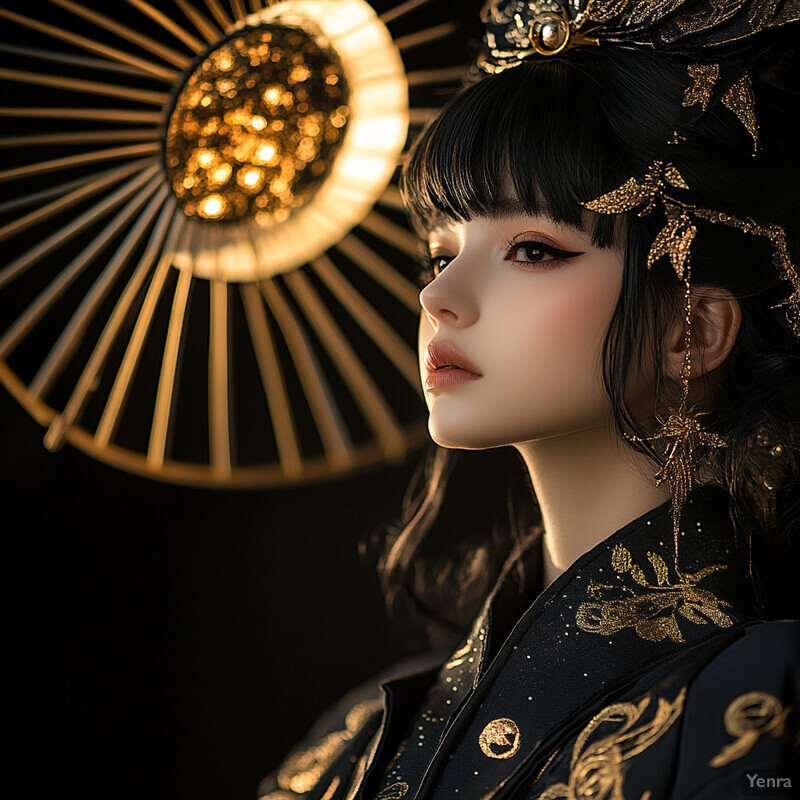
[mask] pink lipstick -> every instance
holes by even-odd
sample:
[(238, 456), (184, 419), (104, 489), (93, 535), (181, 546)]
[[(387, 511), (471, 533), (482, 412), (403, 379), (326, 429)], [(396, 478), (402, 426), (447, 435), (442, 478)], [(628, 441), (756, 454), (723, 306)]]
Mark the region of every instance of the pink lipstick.
[(428, 345), (425, 356), (425, 364), (427, 371), (427, 377), (425, 387), (427, 391), (434, 391), (472, 382), (480, 379), (482, 375), (477, 368), (464, 355), (448, 342), (435, 342)]

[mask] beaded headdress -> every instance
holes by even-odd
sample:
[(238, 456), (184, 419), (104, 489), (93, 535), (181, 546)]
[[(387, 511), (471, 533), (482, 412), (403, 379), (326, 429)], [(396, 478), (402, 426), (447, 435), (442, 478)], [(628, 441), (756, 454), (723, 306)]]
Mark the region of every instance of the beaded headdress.
[[(676, 131), (666, 145), (679, 145), (685, 132), (714, 104), (721, 104), (740, 120), (753, 141), (753, 155), (757, 155), (759, 133), (752, 80), (748, 67), (748, 54), (755, 40), (762, 49), (772, 31), (800, 20), (800, 0), (536, 0), (487, 0), (480, 15), (487, 28), (477, 66), (492, 75), (515, 67), (531, 58), (549, 58), (575, 47), (593, 47), (609, 45), (640, 47), (672, 55), (686, 62), (689, 82), (680, 109), (676, 109)], [(788, 253), (784, 229), (768, 221), (740, 218), (719, 210), (699, 207), (684, 201), (681, 194), (690, 188), (678, 169), (667, 159), (653, 162), (642, 176), (634, 176), (614, 190), (582, 204), (599, 214), (619, 214), (636, 211), (641, 217), (661, 208), (666, 222), (653, 242), (647, 260), (647, 268), (666, 256), (684, 286), (685, 350), (680, 377), (682, 392), (677, 408), (672, 409), (658, 431), (646, 440), (664, 444), (664, 464), (656, 476), (657, 483), (670, 483), (676, 544), (681, 510), (695, 481), (695, 449), (724, 447), (726, 443), (719, 435), (705, 431), (701, 420), (705, 413), (688, 407), (689, 383), (692, 371), (691, 352), (692, 301), (691, 288), (691, 248), (698, 219), (767, 239), (774, 251), (774, 264), (791, 288), (784, 305), (793, 330), (800, 338), (800, 276)]]

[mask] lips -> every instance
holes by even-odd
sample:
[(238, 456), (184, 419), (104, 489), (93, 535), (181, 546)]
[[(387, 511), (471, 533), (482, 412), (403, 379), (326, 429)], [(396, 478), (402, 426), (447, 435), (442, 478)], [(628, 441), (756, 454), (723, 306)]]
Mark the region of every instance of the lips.
[(426, 390), (440, 389), (481, 379), (482, 375), (476, 366), (451, 344), (446, 342), (434, 342), (427, 347), (425, 357), (425, 364), (427, 371)]

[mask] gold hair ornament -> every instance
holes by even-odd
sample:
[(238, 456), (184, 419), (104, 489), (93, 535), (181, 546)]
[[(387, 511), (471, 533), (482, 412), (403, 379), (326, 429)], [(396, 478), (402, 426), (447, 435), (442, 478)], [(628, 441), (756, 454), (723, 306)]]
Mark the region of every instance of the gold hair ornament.
[[(800, 20), (800, 3), (762, 0), (726, 4), (710, 0), (487, 0), (480, 14), (486, 26), (485, 46), (477, 65), (487, 73), (499, 73), (530, 58), (556, 55), (576, 46), (618, 43), (668, 53), (687, 60), (689, 81), (682, 104), (679, 128), (688, 131), (716, 98), (737, 117), (753, 140), (753, 156), (757, 155), (759, 133), (752, 80), (742, 57), (752, 39), (763, 41), (763, 35)], [(794, 332), (800, 337), (800, 278), (787, 250), (785, 231), (777, 225), (760, 225), (754, 221), (687, 204), (674, 196), (675, 191), (690, 189), (675, 165), (654, 160), (642, 179), (632, 177), (615, 190), (582, 205), (600, 214), (624, 214), (638, 209), (639, 216), (649, 215), (659, 203), (666, 216), (666, 224), (654, 240), (647, 257), (648, 270), (660, 258), (667, 256), (684, 286), (685, 353), (680, 375), (681, 398), (652, 437), (628, 437), (632, 441), (659, 441), (664, 443), (664, 464), (655, 477), (657, 484), (667, 481), (671, 487), (676, 554), (681, 510), (695, 482), (698, 448), (722, 448), (727, 443), (718, 435), (704, 430), (700, 419), (708, 413), (689, 406), (692, 324), (690, 251), (699, 219), (767, 238), (775, 250), (775, 261), (782, 278), (790, 282), (793, 291), (784, 304)], [(707, 62), (710, 51), (723, 58), (726, 47), (736, 49), (738, 67)], [(679, 144), (686, 137), (677, 129), (669, 144)]]
[(654, 435), (647, 437), (626, 437), (633, 442), (663, 442), (665, 462), (655, 477), (657, 485), (668, 481), (671, 490), (673, 525), (677, 548), (681, 511), (695, 482), (698, 448), (719, 448), (727, 445), (721, 436), (704, 430), (700, 418), (710, 413), (688, 406), (691, 371), (692, 306), (691, 301), (691, 245), (697, 232), (695, 220), (700, 219), (715, 224), (723, 224), (748, 234), (766, 237), (775, 249), (775, 262), (781, 272), (781, 276), (792, 284), (794, 291), (789, 299), (780, 304), (789, 307), (787, 316), (796, 335), (800, 336), (800, 278), (787, 250), (785, 231), (777, 225), (762, 226), (750, 220), (687, 204), (671, 196), (670, 188), (689, 190), (688, 184), (674, 165), (656, 161), (647, 169), (643, 179), (631, 178), (618, 188), (584, 204), (587, 209), (604, 214), (619, 214), (633, 211), (641, 207), (638, 216), (647, 216), (660, 202), (666, 217), (666, 225), (656, 236), (647, 257), (648, 270), (660, 258), (668, 255), (677, 276), (684, 284), (684, 358), (680, 374), (681, 398), (677, 408), (671, 408), (667, 419), (658, 418), (661, 427)]
[(487, 49), (479, 57), (477, 65), (486, 72), (497, 73), (514, 66), (533, 56), (553, 56), (578, 46), (597, 45), (599, 41), (579, 31), (579, 3), (575, 0), (511, 0), (488, 0), (481, 12), (482, 21), (487, 25), (486, 39)]
[[(728, 47), (740, 52), (743, 44), (752, 37), (800, 20), (800, 3), (759, 0), (725, 3), (718, 0), (558, 0), (487, 0), (481, 11), (481, 18), (486, 26), (485, 44), (477, 65), (486, 72), (497, 73), (516, 66), (531, 57), (556, 55), (575, 46), (620, 43), (669, 52), (690, 61), (705, 61), (710, 48), (717, 52)], [(747, 89), (744, 85), (733, 92), (740, 95)], [(731, 96), (731, 107), (741, 98)]]
[[(753, 140), (753, 156), (757, 154), (759, 135), (759, 128), (755, 113), (755, 100), (751, 75), (746, 70), (723, 93), (720, 99), (723, 105), (735, 114)], [(720, 76), (720, 64), (691, 64), (686, 68), (692, 83), (686, 89), (682, 105), (685, 108), (699, 107), (701, 113), (707, 110), (717, 87)]]

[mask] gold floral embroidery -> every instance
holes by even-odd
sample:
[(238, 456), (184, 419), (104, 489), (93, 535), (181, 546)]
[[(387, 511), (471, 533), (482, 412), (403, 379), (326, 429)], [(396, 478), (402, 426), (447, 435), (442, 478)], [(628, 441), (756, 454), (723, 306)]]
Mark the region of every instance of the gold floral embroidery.
[(713, 593), (696, 586), (702, 579), (716, 571), (726, 569), (725, 565), (719, 564), (708, 566), (694, 573), (686, 573), (676, 569), (677, 580), (672, 582), (665, 560), (656, 553), (648, 552), (648, 557), (656, 582), (649, 581), (643, 569), (633, 561), (629, 550), (618, 543), (612, 552), (612, 567), (618, 573), (629, 574), (636, 583), (648, 591), (641, 593), (630, 588), (590, 582), (588, 590), (593, 597), (602, 598), (604, 593), (618, 592), (620, 588), (631, 595), (620, 599), (609, 599), (582, 603), (577, 610), (577, 624), (584, 631), (608, 635), (631, 626), (641, 638), (651, 641), (660, 641), (668, 637), (677, 642), (684, 642), (677, 620), (677, 614), (695, 624), (715, 624), (722, 628), (732, 626), (732, 619), (722, 609), (731, 605), (717, 598)]
[(397, 782), (385, 788), (377, 795), (375, 800), (401, 800), (407, 793), (409, 789), (409, 784), (404, 782)]
[[(277, 779), (279, 787), (283, 790), (297, 794), (304, 794), (314, 788), (325, 772), (342, 752), (347, 744), (364, 726), (374, 711), (381, 707), (381, 701), (376, 699), (359, 703), (349, 710), (345, 719), (346, 730), (331, 732), (313, 746), (288, 757), (278, 772)], [(284, 800), (280, 795), (275, 795), (274, 800)]]
[[(641, 722), (642, 715), (650, 704), (651, 696), (646, 696), (637, 703), (626, 702), (610, 705), (594, 717), (577, 738), (572, 753), (568, 783), (556, 783), (540, 794), (537, 800), (582, 800), (586, 798), (612, 798), (616, 800), (623, 800), (624, 764), (650, 747), (669, 729), (682, 713), (686, 694), (685, 686), (672, 702), (659, 698), (657, 708), (650, 722)], [(614, 732), (589, 742), (603, 724), (611, 724), (619, 726)], [(639, 800), (648, 800), (652, 794), (648, 790)]]
[(755, 691), (739, 695), (728, 706), (722, 719), (726, 732), (731, 736), (736, 737), (736, 741), (724, 747), (709, 763), (711, 767), (722, 767), (746, 755), (762, 735), (769, 734), (776, 738), (780, 738), (786, 734), (786, 719), (792, 709), (791, 705), (784, 708), (781, 702), (773, 695), (765, 692)]

